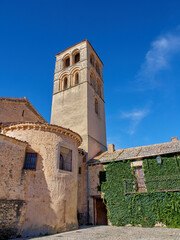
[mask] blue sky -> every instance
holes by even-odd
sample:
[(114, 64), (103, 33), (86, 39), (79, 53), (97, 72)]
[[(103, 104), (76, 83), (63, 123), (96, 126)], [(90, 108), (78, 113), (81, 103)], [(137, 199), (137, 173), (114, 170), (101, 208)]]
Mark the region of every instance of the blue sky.
[(0, 95), (12, 97), (27, 97), (40, 113), (49, 121), (51, 108), (55, 54), (85, 39), (89, 40), (104, 63), (104, 83), (106, 107), (107, 141), (115, 144), (116, 149), (170, 141), (171, 136), (180, 136), (179, 120), (180, 116), (179, 106), (180, 98), (180, 0), (145, 0), (93, 1), (27, 0), (10, 0), (6, 1), (0, 0), (0, 78), (1, 82)]

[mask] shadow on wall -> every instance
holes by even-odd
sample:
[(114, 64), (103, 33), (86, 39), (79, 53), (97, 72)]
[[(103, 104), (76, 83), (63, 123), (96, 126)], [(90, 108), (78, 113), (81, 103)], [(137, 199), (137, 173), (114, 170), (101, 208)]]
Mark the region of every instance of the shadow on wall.
[[(19, 182), (14, 183), (17, 187), (16, 191), (20, 190), (23, 184), (23, 199), (12, 199), (13, 196), (6, 199), (0, 199), (0, 239), (6, 239), (14, 237), (29, 236), (35, 236), (49, 234), (58, 232), (57, 223), (57, 216), (55, 212), (51, 206), (54, 199), (52, 199), (52, 195), (47, 184), (44, 169), (42, 156), (38, 155), (38, 161), (36, 170), (28, 170), (16, 169), (20, 174)], [(62, 206), (62, 210), (64, 210), (64, 206)]]
[[(53, 208), (52, 209), (54, 198), (53, 200), (53, 195), (47, 183), (47, 174), (46, 163), (44, 167), (42, 155), (38, 154), (37, 165), (36, 171), (30, 170), (22, 170), (26, 172), (25, 183), (25, 190), (26, 188), (25, 195), (26, 207), (26, 211), (21, 232), (21, 236), (35, 236), (55, 233), (58, 232), (57, 221), (57, 216)], [(53, 183), (52, 180), (51, 187)], [(64, 207), (62, 206), (62, 207), (64, 211)], [(49, 179), (49, 181), (51, 180), (53, 179)]]

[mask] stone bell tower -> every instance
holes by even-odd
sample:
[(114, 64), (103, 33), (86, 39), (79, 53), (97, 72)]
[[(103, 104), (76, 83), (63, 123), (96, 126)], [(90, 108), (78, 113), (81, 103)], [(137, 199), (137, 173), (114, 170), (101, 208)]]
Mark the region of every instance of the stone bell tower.
[(91, 45), (87, 40), (85, 40), (61, 52), (56, 55), (56, 61), (54, 77), (54, 85), (51, 116), (51, 124), (55, 124), (72, 130), (80, 134), (83, 140), (81, 147), (88, 153), (88, 159), (90, 159), (98, 153), (106, 150), (106, 131), (105, 118), (104, 99), (103, 76), (102, 67), (104, 65)]

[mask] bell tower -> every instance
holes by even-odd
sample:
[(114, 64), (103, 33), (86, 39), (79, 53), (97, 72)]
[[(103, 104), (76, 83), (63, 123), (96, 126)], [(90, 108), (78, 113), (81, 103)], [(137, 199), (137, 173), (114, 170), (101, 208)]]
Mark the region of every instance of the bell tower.
[(104, 97), (103, 76), (102, 67), (104, 65), (91, 45), (87, 40), (85, 40), (61, 52), (56, 55), (56, 60), (54, 78), (54, 85), (51, 116), (51, 124), (55, 124), (72, 130), (80, 134), (83, 140), (81, 147), (88, 153), (88, 159), (90, 159), (98, 153), (106, 150), (106, 129), (105, 120)]

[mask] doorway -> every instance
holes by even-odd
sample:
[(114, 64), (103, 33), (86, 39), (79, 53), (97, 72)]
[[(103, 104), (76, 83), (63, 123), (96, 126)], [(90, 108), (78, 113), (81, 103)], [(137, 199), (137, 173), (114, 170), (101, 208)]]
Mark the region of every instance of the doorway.
[(95, 225), (106, 225), (108, 224), (107, 215), (107, 210), (102, 198), (94, 198), (94, 203), (95, 209), (94, 207), (95, 212), (94, 217), (94, 221)]

